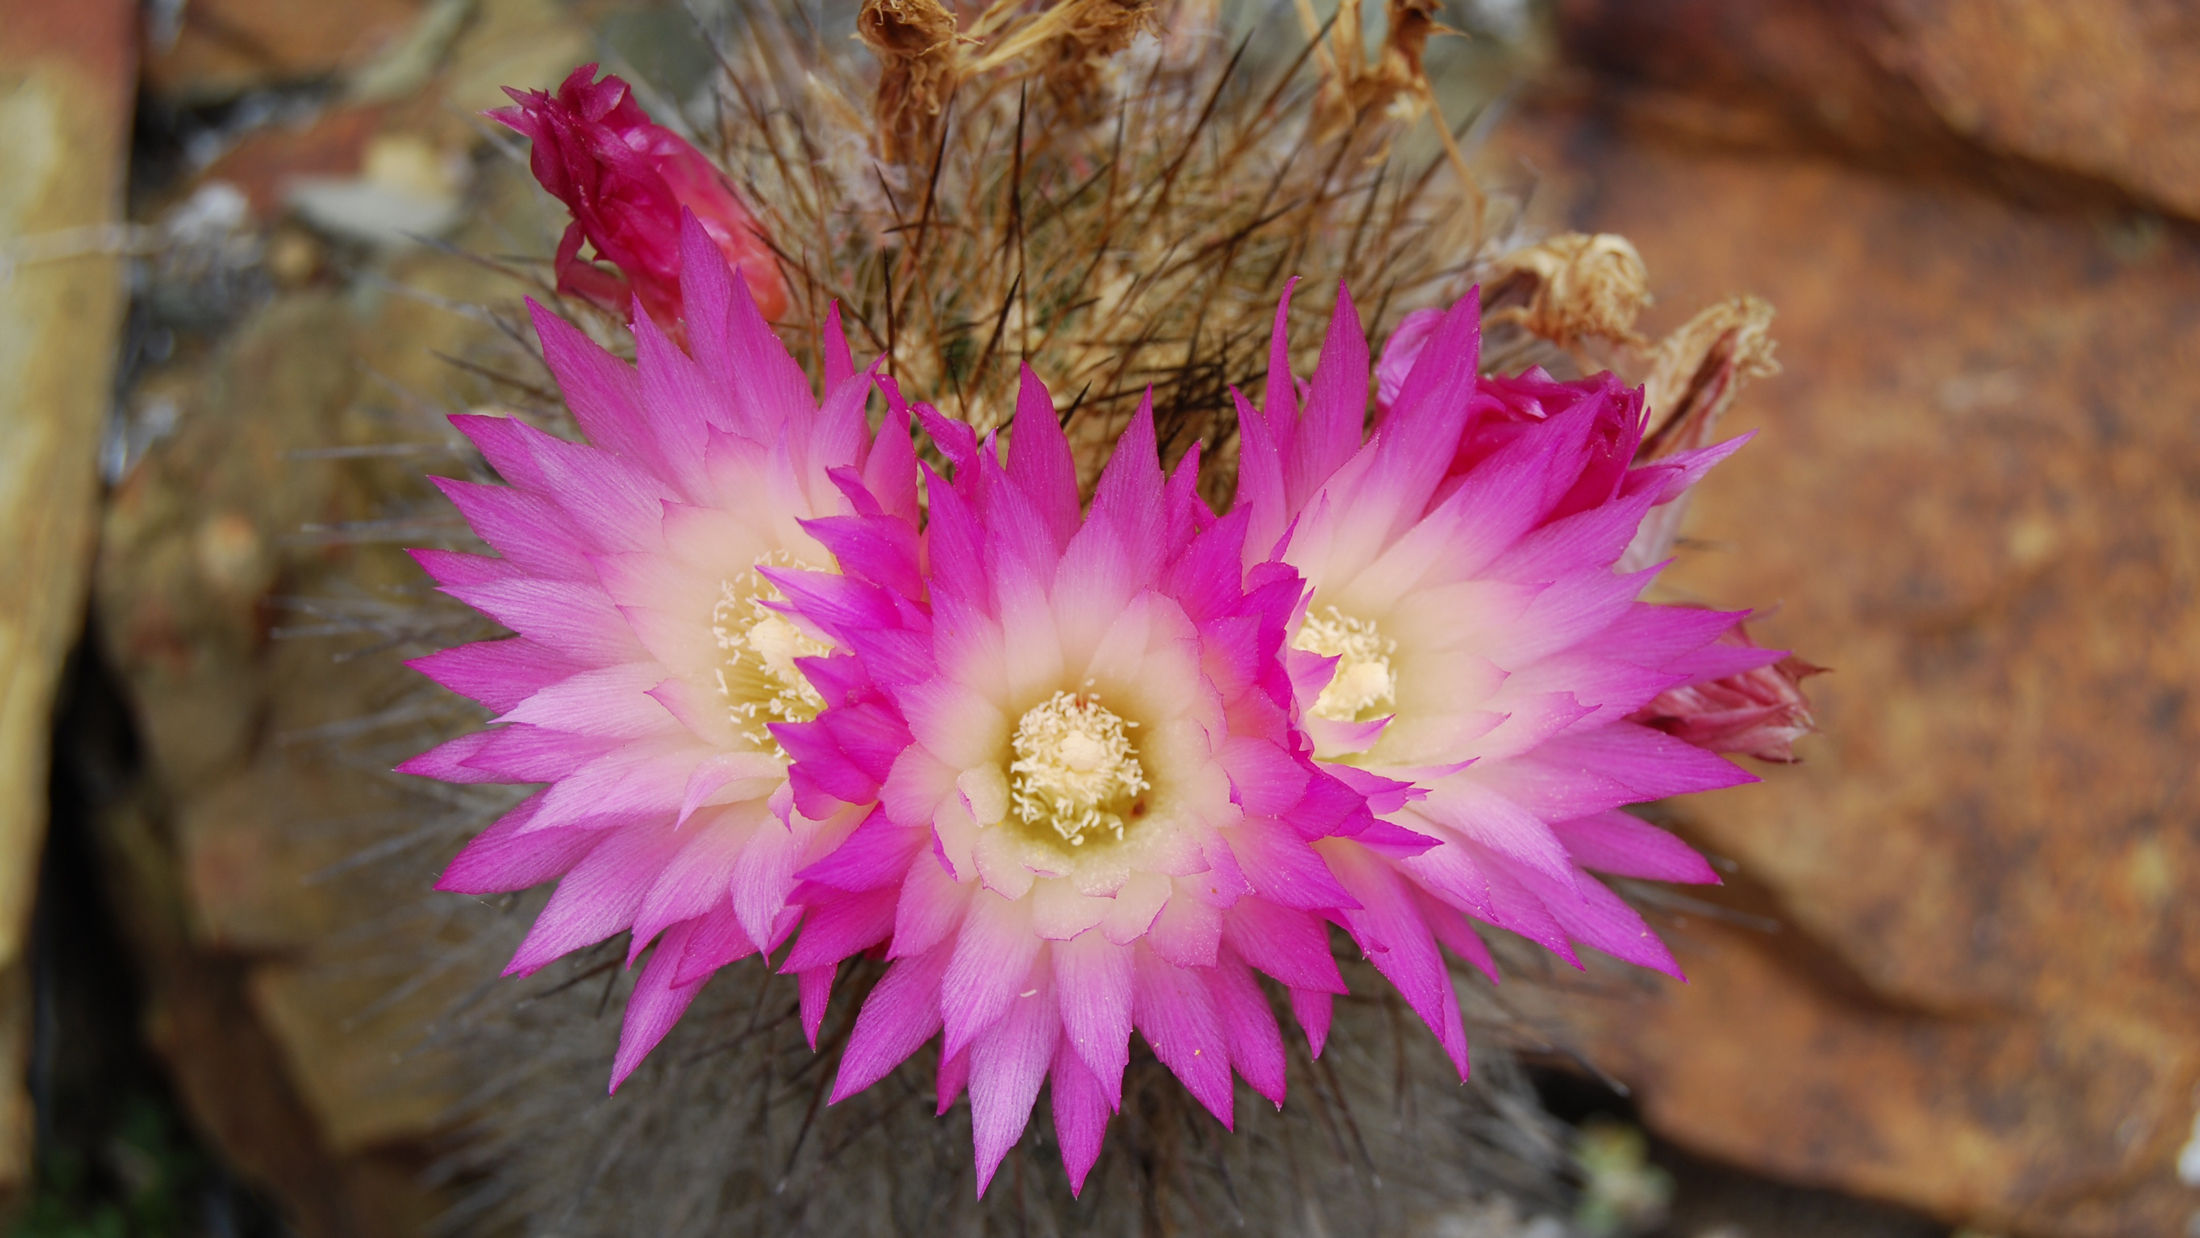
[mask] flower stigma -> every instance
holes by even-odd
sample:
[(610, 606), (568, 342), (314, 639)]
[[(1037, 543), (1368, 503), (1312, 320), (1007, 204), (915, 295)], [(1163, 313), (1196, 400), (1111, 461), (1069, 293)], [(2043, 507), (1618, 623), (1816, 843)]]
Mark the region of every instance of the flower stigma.
[[(825, 702), (796, 665), (796, 659), (825, 656), (832, 650), (770, 607), (784, 599), (780, 591), (754, 568), (721, 584), (721, 595), (712, 612), (712, 631), (723, 657), (715, 677), (736, 729), (762, 749), (786, 756), (766, 727), (770, 722), (807, 722), (815, 719)], [(807, 566), (780, 549), (757, 560), (755, 567), (800, 570)]]
[(1135, 725), (1102, 706), (1094, 694), (1057, 691), (1049, 700), (1024, 713), (1012, 738), (1016, 759), (1010, 765), (1010, 799), (1015, 815), (1027, 825), (1045, 820), (1071, 846), (1083, 846), (1089, 833), (1103, 830), (1119, 841), (1124, 837), (1125, 813), (1136, 815), (1135, 796), (1150, 787), (1125, 731)]
[(1395, 649), (1395, 642), (1383, 638), (1374, 622), (1349, 616), (1331, 604), (1319, 615), (1310, 613), (1292, 642), (1293, 648), (1338, 660), (1330, 682), (1323, 689), (1309, 713), (1315, 717), (1339, 721), (1357, 721), (1374, 707), (1394, 702), (1395, 680), (1389, 657)]

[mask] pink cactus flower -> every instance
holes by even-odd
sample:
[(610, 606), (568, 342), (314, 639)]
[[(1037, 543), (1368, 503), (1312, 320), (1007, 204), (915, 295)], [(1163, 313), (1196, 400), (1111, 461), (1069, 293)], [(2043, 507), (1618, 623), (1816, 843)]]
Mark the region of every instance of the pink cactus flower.
[(1752, 781), (1739, 767), (1631, 717), (1671, 690), (1772, 664), (1780, 653), (1719, 643), (1739, 615), (1637, 601), (1658, 570), (1614, 571), (1641, 522), (1739, 445), (1738, 441), (1629, 468), (1642, 427), (1642, 397), (1606, 375), (1574, 383), (1477, 377), (1479, 322), (1476, 298), (1412, 320), (1393, 342), (1377, 374), (1384, 417), (1363, 443), (1370, 362), (1356, 311), (1341, 288), (1317, 371), (1304, 387), (1289, 374), (1284, 308), (1278, 307), (1265, 409), (1239, 402), (1242, 442), (1238, 510), (1248, 516), (1247, 563), (1276, 557), (1296, 568), (1313, 590), (1290, 641), (1303, 724), (1321, 761), (1345, 779), (1387, 778), (1412, 789), (1370, 800), (1382, 819), (1436, 843), (1410, 852), (1375, 834), (1315, 842), (1359, 905), (1343, 921), (1464, 1067), (1464, 1044), (1439, 942), (1496, 978), (1488, 948), (1461, 916), (1514, 931), (1575, 962), (1575, 942), (1678, 976), (1675, 960), (1639, 916), (1589, 872), (1693, 882), (1718, 880), (1702, 859), (1671, 836), (1620, 810), (1625, 805)]
[(656, 945), (629, 1003), (612, 1082), (614, 1089), (662, 1037), (715, 968), (782, 943), (799, 917), (787, 904), (798, 871), (826, 854), (860, 822), (859, 809), (798, 807), (771, 724), (812, 718), (823, 703), (797, 664), (833, 648), (824, 632), (781, 609), (770, 571), (833, 563), (802, 522), (865, 509), (915, 518), (917, 469), (905, 421), (873, 440), (863, 413), (871, 375), (855, 373), (834, 311), (825, 339), (825, 395), (821, 404), (707, 230), (690, 214), (679, 237), (689, 351), (675, 347), (648, 314), (634, 320), (639, 369), (618, 361), (553, 313), (531, 307), (547, 360), (588, 443), (565, 442), (510, 418), (468, 415), (452, 419), (508, 484), (438, 483), (497, 557), (425, 549), (414, 554), (445, 591), (517, 633), (419, 658), (412, 666), (498, 713), (494, 724), (410, 760), (401, 771), (455, 782), (546, 784), (479, 836), (451, 863), (438, 888), (466, 892), (510, 891), (560, 881), (506, 972), (526, 975), (564, 954), (631, 930), (628, 964)]
[[(573, 218), (558, 247), (555, 263), (559, 292), (582, 297), (618, 313), (644, 313), (677, 338), (682, 314), (679, 242), (682, 208), (693, 212), (725, 259), (743, 273), (761, 315), (775, 321), (787, 308), (784, 279), (749, 210), (720, 171), (685, 139), (652, 121), (617, 75), (595, 82), (596, 64), (578, 67), (555, 92), (506, 90), (518, 106), (493, 110), (487, 115), (532, 139), (531, 168), (542, 186), (567, 206)], [(616, 274), (579, 257), (583, 239)]]
[(861, 1008), (834, 1087), (835, 1101), (872, 1084), (930, 1039), (941, 1037), (938, 1098), (942, 1112), (968, 1087), (981, 1194), (1047, 1081), (1066, 1171), (1080, 1190), (1120, 1096), (1134, 1027), (1191, 1093), (1225, 1125), (1232, 1121), (1232, 1070), (1280, 1106), (1285, 1088), (1284, 1044), (1254, 972), (1280, 980), (1318, 1051), (1340, 981), (1323, 923), (1353, 903), (1314, 848), (1322, 840), (1371, 834), (1403, 851), (1415, 841), (1372, 820), (1360, 795), (1316, 765), (1294, 728), (1281, 648), (1304, 585), (1280, 563), (1243, 569), (1245, 514), (1216, 520), (1195, 495), (1196, 453), (1165, 478), (1158, 461), (1149, 399), (1115, 449), (1088, 514), (1081, 516), (1074, 464), (1046, 388), (1026, 370), (1005, 466), (967, 425), (916, 409), (955, 471), (952, 486), (931, 477), (924, 547), (908, 518), (882, 511), (812, 523), (845, 574), (771, 572), (797, 613), (832, 635), (842, 652), (807, 665), (830, 706), (812, 723), (773, 728), (793, 754), (797, 808), (827, 814), (835, 803), (880, 805), (841, 849), (803, 874), (807, 920), (784, 968), (800, 974), (813, 1038), (836, 962), (876, 946), (894, 962)]

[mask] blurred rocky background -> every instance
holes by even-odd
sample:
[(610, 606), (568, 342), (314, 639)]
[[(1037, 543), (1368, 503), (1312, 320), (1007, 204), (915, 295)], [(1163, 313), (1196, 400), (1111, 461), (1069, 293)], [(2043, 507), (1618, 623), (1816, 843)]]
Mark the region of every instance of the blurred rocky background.
[[(1729, 872), (1726, 887), (1660, 912), (1692, 984), (1646, 984), (1615, 969), (1520, 979), (1501, 992), (1542, 1037), (1546, 1103), (1579, 1126), (1580, 1232), (1701, 1238), (2200, 1236), (2200, 700), (2200, 8), (2172, 0), (1460, 0), (1447, 16), (1473, 40), (1446, 89), (1502, 100), (1476, 159), (1544, 228), (1625, 233), (1650, 265), (1653, 334), (1736, 292), (1772, 300), (1784, 374), (1749, 388), (1729, 427), (1764, 433), (1700, 492), (1673, 595), (1769, 609), (1755, 633), (1834, 669), (1811, 683), (1824, 732), (1759, 786), (1664, 811)], [(561, 220), (477, 111), (593, 58), (648, 86), (651, 106), (694, 98), (714, 66), (679, 7), (617, 0), (0, 0), (0, 751), (0, 1191), (18, 1235), (224, 1234), (375, 1238), (428, 1232), (454, 1187), (433, 1174), (465, 1086), (422, 1032), (498, 960), (380, 961), (358, 944), (420, 904), (345, 878), (368, 847), (405, 848), (408, 803), (343, 741), (406, 722), (404, 672), (375, 655), (420, 584), (396, 547), (442, 529), (409, 480), (456, 457), (438, 411), (533, 399), (484, 371), (527, 372), (503, 308), (541, 274)]]

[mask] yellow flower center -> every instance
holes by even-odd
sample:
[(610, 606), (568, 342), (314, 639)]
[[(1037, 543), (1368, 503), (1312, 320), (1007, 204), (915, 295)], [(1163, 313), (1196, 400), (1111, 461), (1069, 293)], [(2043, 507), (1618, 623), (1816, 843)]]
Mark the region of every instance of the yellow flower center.
[(1389, 658), (1396, 643), (1383, 638), (1374, 622), (1348, 616), (1332, 604), (1319, 614), (1310, 614), (1292, 643), (1296, 649), (1339, 659), (1331, 678), (1309, 712), (1316, 718), (1356, 722), (1379, 706), (1395, 701), (1395, 680)]
[[(712, 632), (724, 657), (716, 673), (717, 683), (737, 730), (761, 748), (785, 755), (765, 727), (772, 722), (807, 722), (817, 717), (825, 702), (795, 664), (798, 658), (825, 656), (832, 649), (769, 607), (784, 598), (755, 568), (721, 584), (721, 596), (712, 613)], [(757, 560), (756, 566), (800, 570), (806, 567), (782, 549)]]
[(1149, 787), (1125, 729), (1136, 726), (1099, 704), (1096, 696), (1057, 691), (1048, 701), (1024, 713), (1012, 738), (1016, 758), (1009, 766), (1008, 800), (1017, 818), (1029, 825), (1044, 821), (1071, 846), (1083, 846), (1089, 833), (1101, 830), (1121, 841), (1127, 815), (1136, 816), (1136, 796)]

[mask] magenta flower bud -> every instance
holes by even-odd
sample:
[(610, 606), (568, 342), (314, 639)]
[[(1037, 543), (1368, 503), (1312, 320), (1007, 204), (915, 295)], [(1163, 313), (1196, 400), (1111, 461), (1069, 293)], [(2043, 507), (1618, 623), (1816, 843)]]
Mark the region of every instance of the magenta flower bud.
[(1825, 670), (1784, 652), (1759, 648), (1739, 622), (1722, 636), (1719, 648), (1732, 652), (1743, 664), (1727, 674), (1664, 691), (1630, 718), (1711, 752), (1742, 754), (1773, 762), (1792, 763), (1798, 759), (1791, 750), (1794, 741), (1817, 730), (1800, 681)]
[[(518, 106), (493, 110), (487, 115), (532, 139), (531, 169), (542, 186), (567, 206), (573, 218), (555, 254), (558, 290), (621, 313), (645, 312), (666, 331), (678, 334), (683, 310), (679, 241), (682, 210), (691, 211), (728, 263), (739, 270), (764, 318), (775, 321), (786, 308), (787, 292), (783, 277), (751, 214), (724, 175), (684, 138), (653, 121), (633, 99), (628, 84), (613, 74), (595, 82), (596, 64), (578, 67), (554, 94), (506, 89)], [(584, 239), (615, 272), (579, 257)]]

